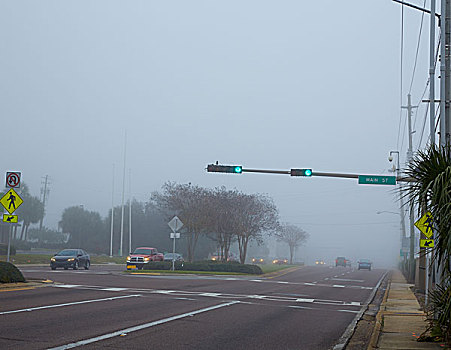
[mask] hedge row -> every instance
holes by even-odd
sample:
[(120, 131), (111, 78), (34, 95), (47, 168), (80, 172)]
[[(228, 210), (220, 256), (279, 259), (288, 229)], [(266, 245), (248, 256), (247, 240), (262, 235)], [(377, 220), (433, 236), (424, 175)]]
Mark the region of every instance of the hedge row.
[[(6, 244), (0, 244), (0, 255), (7, 255), (8, 245)], [(12, 244), (10, 247), (10, 255), (15, 255), (16, 253), (16, 249)]]
[[(212, 262), (194, 262), (193, 263), (187, 262), (175, 262), (175, 270), (190, 271), (199, 271), (222, 272), (230, 272), (252, 274), (262, 274), (263, 272), (260, 267), (256, 265), (242, 264), (231, 262), (230, 263)], [(145, 268), (149, 270), (171, 270), (172, 266), (172, 262), (166, 262), (150, 262)]]
[(19, 269), (14, 265), (8, 262), (6, 262), (0, 261), (0, 283), (10, 283), (21, 282), (25, 282), (25, 279)]

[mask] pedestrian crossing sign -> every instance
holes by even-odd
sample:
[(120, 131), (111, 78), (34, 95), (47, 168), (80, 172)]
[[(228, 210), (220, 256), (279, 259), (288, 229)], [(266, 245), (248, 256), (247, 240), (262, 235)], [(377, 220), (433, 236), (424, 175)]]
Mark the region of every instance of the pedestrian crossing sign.
[(415, 225), (427, 238), (431, 238), (433, 234), (433, 218), (431, 212), (427, 211), (415, 224)]
[(23, 202), (22, 198), (13, 190), (15, 189), (10, 189), (0, 200), (0, 202), (9, 214), (13, 214), (13, 213)]

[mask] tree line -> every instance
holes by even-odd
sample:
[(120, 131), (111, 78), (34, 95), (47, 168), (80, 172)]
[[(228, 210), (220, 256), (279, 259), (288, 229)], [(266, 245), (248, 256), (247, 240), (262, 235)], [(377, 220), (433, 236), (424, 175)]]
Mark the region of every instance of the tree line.
[[(93, 253), (108, 254), (110, 249), (111, 218), (113, 214), (113, 255), (118, 255), (120, 251), (120, 243), (121, 230), (123, 237), (123, 253), (127, 254), (135, 246), (151, 246), (163, 251), (171, 251), (172, 243), (169, 237), (170, 229), (166, 223), (176, 214), (184, 224), (181, 233), (181, 239), (177, 239), (177, 250), (183, 253), (189, 261), (207, 258), (210, 253), (217, 251), (221, 260), (227, 260), (233, 242), (238, 246), (240, 263), (245, 263), (250, 242), (262, 243), (265, 235), (275, 235), (279, 241), (287, 243), (290, 248), (290, 263), (293, 256), (295, 247), (303, 243), (308, 238), (308, 234), (297, 226), (281, 224), (277, 207), (269, 196), (262, 194), (247, 194), (237, 190), (220, 187), (212, 189), (190, 184), (180, 184), (169, 182), (163, 185), (161, 191), (152, 192), (147, 202), (134, 201), (125, 205), (124, 221), (121, 225), (121, 207), (117, 206), (103, 218), (98, 212), (86, 210), (83, 206), (70, 206), (63, 211), (59, 225), (61, 231), (51, 230), (45, 227), (41, 230), (35, 229), (28, 230), (30, 225), (38, 223), (44, 215), (44, 206), (38, 198), (31, 195), (26, 184), (22, 189), (21, 196), (24, 202), (17, 212), (23, 226), (12, 235), (16, 242), (25, 242), (30, 239), (38, 240), (40, 246), (81, 247)], [(132, 220), (132, 246), (129, 248), (129, 212), (130, 208)], [(68, 241), (64, 242), (62, 233), (68, 234)]]

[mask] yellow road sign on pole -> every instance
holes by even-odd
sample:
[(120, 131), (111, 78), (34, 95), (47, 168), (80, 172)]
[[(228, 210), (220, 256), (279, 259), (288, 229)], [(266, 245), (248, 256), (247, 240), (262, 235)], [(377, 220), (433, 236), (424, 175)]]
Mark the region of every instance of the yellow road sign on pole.
[(433, 218), (431, 212), (426, 212), (415, 224), (415, 225), (427, 238), (431, 238), (433, 234)]
[(435, 244), (434, 246), (434, 240), (432, 239), (420, 239), (420, 247), (425, 248), (434, 248)]
[(0, 200), (0, 202), (7, 211), (11, 214), (23, 203), (23, 201), (19, 195), (13, 190), (15, 189), (10, 189)]
[(10, 223), (18, 223), (18, 216), (16, 215), (3, 214), (3, 222)]

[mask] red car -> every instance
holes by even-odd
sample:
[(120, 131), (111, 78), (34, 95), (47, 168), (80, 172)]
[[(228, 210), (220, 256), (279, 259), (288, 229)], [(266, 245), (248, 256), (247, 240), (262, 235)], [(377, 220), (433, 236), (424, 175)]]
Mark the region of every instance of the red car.
[(132, 269), (141, 269), (145, 268), (146, 264), (152, 261), (164, 261), (164, 255), (158, 252), (157, 248), (145, 247), (137, 247), (134, 252), (127, 257), (127, 270)]

